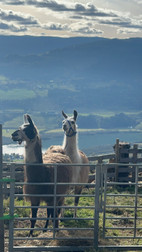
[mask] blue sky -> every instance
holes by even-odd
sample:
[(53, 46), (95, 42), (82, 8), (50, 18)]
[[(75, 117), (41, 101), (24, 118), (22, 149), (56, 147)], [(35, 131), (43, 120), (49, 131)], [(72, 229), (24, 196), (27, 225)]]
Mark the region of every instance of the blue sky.
[(119, 38), (142, 37), (142, 0), (94, 0), (90, 1), (82, 0), (69, 0), (71, 1), (53, 0), (0, 0), (0, 34), (7, 35), (20, 35), (43, 36), (58, 36), (62, 37), (81, 36), (96, 36), (110, 38)]

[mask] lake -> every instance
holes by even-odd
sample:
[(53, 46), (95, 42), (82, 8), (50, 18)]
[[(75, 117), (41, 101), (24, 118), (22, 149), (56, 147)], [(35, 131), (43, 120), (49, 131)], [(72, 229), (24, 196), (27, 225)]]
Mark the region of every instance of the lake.
[[(121, 141), (123, 141), (131, 143), (131, 144), (136, 143), (141, 143), (142, 141), (142, 133), (140, 132), (100, 132), (94, 133), (90, 132), (88, 133), (79, 133), (79, 148), (84, 151), (88, 155), (96, 153), (96, 154), (107, 153), (113, 152), (113, 145), (115, 144), (117, 137)], [(5, 154), (9, 154), (14, 153), (22, 155), (24, 152), (24, 148), (23, 144), (21, 145), (11, 143), (7, 145), (3, 145), (3, 153)], [(43, 148), (43, 152), (49, 147), (52, 145), (61, 145), (63, 140), (63, 136), (58, 136), (56, 137), (54, 136), (42, 141)]]

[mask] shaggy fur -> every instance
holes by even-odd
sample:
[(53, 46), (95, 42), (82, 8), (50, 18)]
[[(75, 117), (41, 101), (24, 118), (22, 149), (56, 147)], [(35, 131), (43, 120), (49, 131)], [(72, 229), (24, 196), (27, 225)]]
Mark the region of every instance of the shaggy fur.
[[(58, 163), (57, 168), (57, 182), (63, 183), (63, 182), (67, 183), (71, 182), (72, 176), (72, 167), (67, 165), (60, 165), (61, 163), (68, 164), (72, 162), (69, 157), (65, 155), (65, 152), (54, 152), (50, 151), (50, 149), (46, 151), (42, 159), (41, 142), (40, 137), (37, 129), (29, 115), (24, 115), (24, 123), (19, 130), (15, 131), (12, 135), (13, 141), (17, 141), (21, 144), (23, 140), (25, 144), (25, 163), (28, 163), (24, 168), (24, 182), (28, 182), (29, 184), (24, 185), (23, 190), (24, 194), (28, 194), (32, 195), (25, 198), (31, 202), (31, 206), (35, 206), (35, 208), (31, 208), (32, 213), (31, 226), (31, 230), (29, 235), (33, 235), (33, 229), (35, 225), (36, 221), (38, 208), (42, 200), (48, 204), (46, 205), (52, 207), (50, 208), (47, 207), (47, 214), (48, 218), (46, 222), (45, 229), (47, 229), (50, 215), (53, 219), (54, 215), (54, 196), (48, 196), (49, 195), (54, 195), (54, 185), (33, 185), (29, 183), (48, 183), (54, 182), (54, 172), (55, 170), (53, 165), (52, 167), (52, 163)], [(60, 211), (60, 206), (62, 206), (64, 202), (64, 197), (60, 196), (56, 196), (56, 206), (59, 206), (56, 210), (56, 217), (59, 217)], [(56, 194), (67, 194), (69, 187), (69, 185), (57, 185), (56, 190)], [(46, 166), (38, 165), (32, 165), (32, 163), (46, 163), (51, 165)], [(58, 228), (58, 219), (55, 222), (55, 227)], [(37, 194), (42, 196), (39, 197), (33, 196)], [(48, 195), (43, 197), (43, 194)]]

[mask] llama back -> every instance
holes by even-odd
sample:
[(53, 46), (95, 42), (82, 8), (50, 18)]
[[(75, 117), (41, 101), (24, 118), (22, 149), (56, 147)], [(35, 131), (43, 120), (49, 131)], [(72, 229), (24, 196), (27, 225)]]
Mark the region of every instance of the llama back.
[[(90, 169), (90, 167), (88, 166), (83, 166), (81, 168), (83, 171), (84, 172), (80, 172), (80, 181), (86, 183), (88, 183), (88, 176)], [(87, 157), (84, 152), (80, 150), (79, 152), (82, 160), (82, 164), (89, 164), (89, 161)]]
[[(43, 161), (45, 164), (48, 163), (52, 164), (53, 163), (57, 163), (57, 182), (60, 183), (69, 183), (66, 185), (57, 185), (57, 194), (62, 194), (66, 193), (69, 189), (70, 188), (69, 184), (72, 180), (72, 166), (67, 164), (71, 164), (71, 160), (70, 159), (67, 155), (59, 153), (53, 152), (50, 149), (49, 151), (47, 150), (43, 157)], [(54, 168), (55, 167), (51, 166), (49, 168), (52, 174), (52, 180), (54, 183)], [(63, 164), (65, 165), (62, 165)]]
[(53, 145), (49, 147), (46, 151), (44, 155), (44, 157), (45, 159), (47, 154), (48, 155), (50, 153), (59, 153), (65, 155), (66, 155), (64, 149), (63, 150), (62, 146), (57, 145)]

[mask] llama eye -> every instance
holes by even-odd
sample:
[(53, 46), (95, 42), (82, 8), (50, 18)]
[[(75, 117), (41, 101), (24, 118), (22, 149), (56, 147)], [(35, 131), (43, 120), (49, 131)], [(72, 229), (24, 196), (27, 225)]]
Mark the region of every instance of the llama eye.
[(73, 121), (70, 123), (75, 124), (75, 122)]

